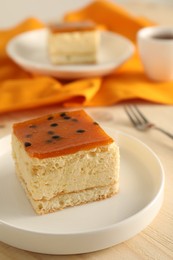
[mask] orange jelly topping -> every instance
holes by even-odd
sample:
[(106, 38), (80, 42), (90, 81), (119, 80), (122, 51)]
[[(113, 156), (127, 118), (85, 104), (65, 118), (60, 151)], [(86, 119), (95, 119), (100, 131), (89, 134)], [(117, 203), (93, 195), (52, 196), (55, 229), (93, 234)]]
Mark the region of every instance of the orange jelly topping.
[(83, 31), (87, 31), (96, 30), (96, 26), (93, 22), (87, 21), (83, 21), (79, 22), (65, 22), (61, 23), (53, 24), (50, 25), (49, 28), (50, 29), (52, 33), (63, 33), (68, 32)]
[(92, 119), (84, 110), (77, 110), (79, 111), (64, 112), (48, 115), (34, 119), (23, 122), (17, 123), (13, 125), (13, 131), (15, 135), (22, 144), (29, 156), (39, 158), (41, 159), (46, 158), (53, 157), (70, 154), (74, 153), (81, 150), (87, 150), (112, 143), (113, 139), (107, 135), (101, 127), (95, 122)]

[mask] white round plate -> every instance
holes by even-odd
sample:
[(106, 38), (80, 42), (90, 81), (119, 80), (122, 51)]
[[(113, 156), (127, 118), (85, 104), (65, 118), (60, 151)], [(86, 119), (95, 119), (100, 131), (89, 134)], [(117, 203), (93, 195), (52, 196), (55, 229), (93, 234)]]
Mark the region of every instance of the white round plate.
[(122, 242), (132, 237), (144, 229), (152, 221), (159, 211), (162, 204), (164, 184), (164, 173), (160, 161), (150, 148), (140, 141), (126, 134), (120, 132), (116, 132), (112, 129), (107, 129), (108, 134), (117, 139), (120, 149), (121, 159), (120, 182), (120, 189), (119, 193), (111, 198), (97, 202), (93, 202), (88, 204), (65, 209), (57, 212), (40, 216), (35, 214), (15, 174), (14, 165), (12, 159), (10, 143), (10, 136), (1, 139), (0, 144), (0, 240), (8, 244), (21, 249), (48, 254), (73, 254), (90, 252), (106, 248)]
[(129, 58), (130, 58), (134, 51), (134, 45), (126, 38), (118, 34), (106, 31), (101, 32), (101, 42), (98, 55), (98, 64), (80, 65), (54, 65), (50, 62), (47, 51), (47, 45), (48, 29), (40, 29), (20, 34), (14, 38), (8, 43), (7, 48), (7, 53), (15, 62), (26, 70), (35, 73), (52, 76), (60, 78), (68, 79), (85, 77), (98, 76), (105, 75), (111, 72), (117, 68), (122, 64)]

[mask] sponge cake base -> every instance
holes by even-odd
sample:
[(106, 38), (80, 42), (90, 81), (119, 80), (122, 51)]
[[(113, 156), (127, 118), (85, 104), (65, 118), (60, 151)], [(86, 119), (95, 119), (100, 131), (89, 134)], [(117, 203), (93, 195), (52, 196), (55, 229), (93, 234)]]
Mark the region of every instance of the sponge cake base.
[(61, 210), (67, 207), (70, 207), (88, 203), (88, 202), (92, 202), (102, 200), (111, 197), (118, 192), (119, 188), (119, 184), (118, 182), (112, 185), (107, 185), (109, 186), (91, 188), (91, 189), (82, 190), (78, 192), (73, 192), (65, 194), (59, 194), (49, 200), (41, 199), (43, 200), (34, 200), (31, 195), (29, 191), (28, 191), (25, 183), (18, 171), (17, 170), (18, 177), (24, 189), (26, 194), (36, 213), (40, 215), (55, 212), (58, 210)]

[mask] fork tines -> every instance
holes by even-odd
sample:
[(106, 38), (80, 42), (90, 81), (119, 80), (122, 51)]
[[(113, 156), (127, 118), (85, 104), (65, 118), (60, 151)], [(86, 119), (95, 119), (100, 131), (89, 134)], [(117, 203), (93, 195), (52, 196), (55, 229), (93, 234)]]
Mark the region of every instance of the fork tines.
[(152, 128), (153, 129), (154, 129), (161, 132), (166, 135), (170, 138), (173, 139), (173, 134), (167, 131), (161, 127), (156, 126), (156, 125), (148, 120), (142, 113), (136, 105), (125, 105), (124, 107), (125, 111), (127, 114), (130, 120), (136, 129), (140, 130), (141, 131), (146, 131)]
[(150, 122), (146, 119), (146, 118), (141, 112), (136, 105), (125, 105), (124, 108), (126, 112), (134, 126), (136, 126), (140, 124), (144, 124), (144, 123), (146, 124)]

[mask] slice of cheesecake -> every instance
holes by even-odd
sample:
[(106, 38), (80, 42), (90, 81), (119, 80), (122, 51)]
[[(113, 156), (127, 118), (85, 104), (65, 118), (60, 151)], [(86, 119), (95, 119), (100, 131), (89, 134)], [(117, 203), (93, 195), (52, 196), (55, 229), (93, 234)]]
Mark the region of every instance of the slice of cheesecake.
[(95, 24), (91, 22), (70, 22), (68, 23), (62, 23), (54, 25), (49, 26), (48, 45), (48, 52), (50, 60), (53, 64), (79, 64), (92, 63), (96, 63), (98, 58), (98, 51), (100, 38), (100, 34)]
[(14, 124), (13, 128), (12, 141), (13, 156), (15, 161), (16, 171), (18, 177), (33, 207), (38, 214), (43, 214), (56, 211), (69, 206), (73, 206), (110, 197), (118, 191), (119, 183), (119, 150), (114, 140), (106, 134), (102, 128), (88, 115), (82, 110), (52, 114), (31, 120)]

